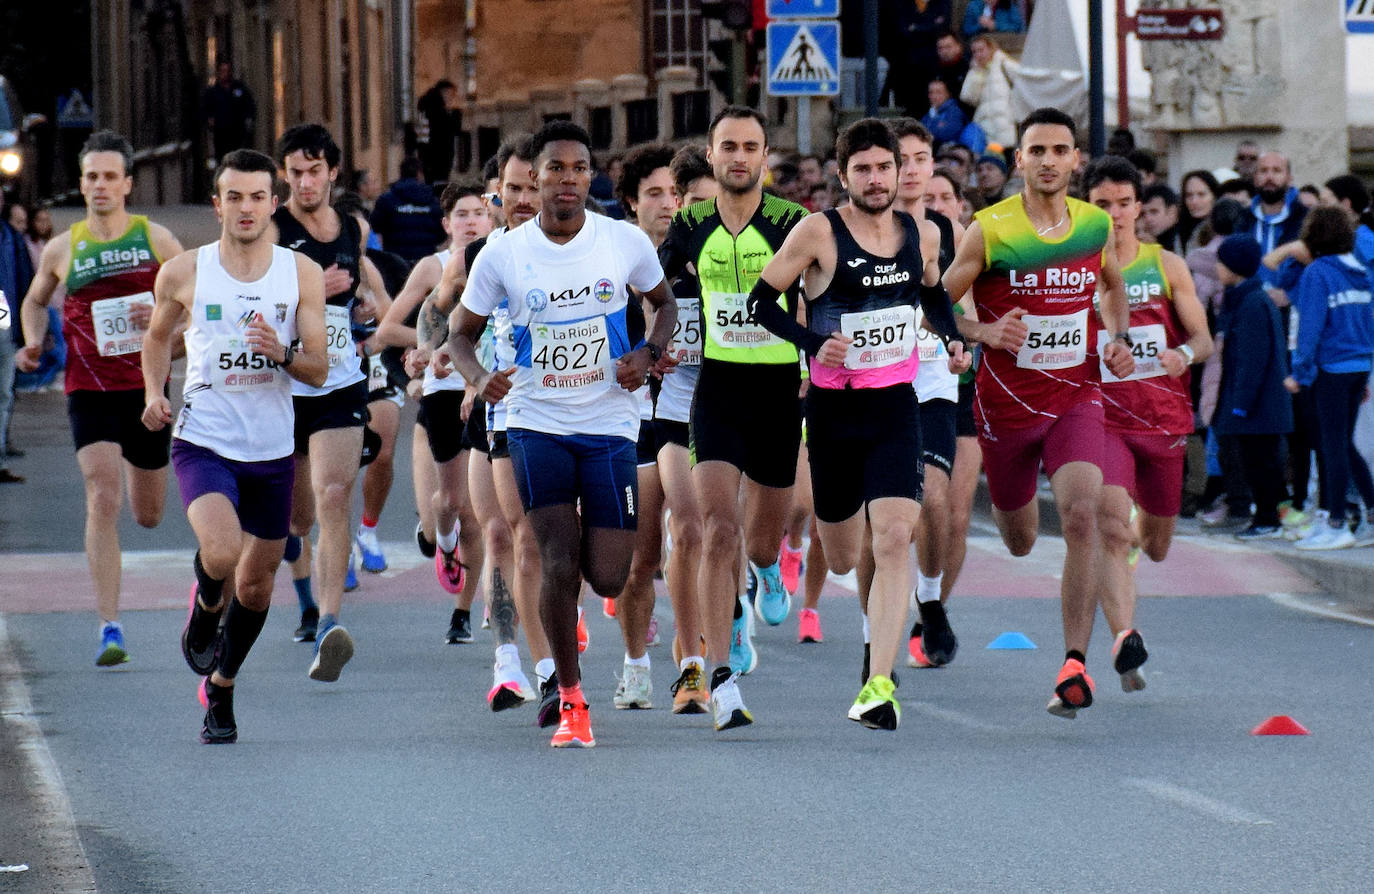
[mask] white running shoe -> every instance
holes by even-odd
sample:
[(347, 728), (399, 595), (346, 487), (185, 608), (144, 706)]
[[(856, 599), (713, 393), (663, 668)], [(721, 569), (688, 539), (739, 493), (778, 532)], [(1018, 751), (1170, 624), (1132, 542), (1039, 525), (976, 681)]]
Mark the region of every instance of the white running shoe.
[(720, 731), (751, 724), (754, 719), (744, 704), (738, 686), (739, 673), (735, 673), (711, 692), (711, 703), (716, 731)]
[(632, 664), (627, 660), (623, 667), (623, 675), (613, 697), (613, 702), (616, 709), (652, 709), (652, 688), (650, 668)]
[(493, 713), (516, 707), (535, 699), (535, 693), (518, 660), (505, 664), (499, 658), (494, 665), (493, 678), (493, 686), (489, 691), (487, 699)]
[(1356, 536), (1343, 524), (1334, 527), (1328, 523), (1317, 526), (1312, 533), (1295, 544), (1297, 549), (1307, 551), (1322, 551), (1342, 549), (1354, 546), (1356, 542)]

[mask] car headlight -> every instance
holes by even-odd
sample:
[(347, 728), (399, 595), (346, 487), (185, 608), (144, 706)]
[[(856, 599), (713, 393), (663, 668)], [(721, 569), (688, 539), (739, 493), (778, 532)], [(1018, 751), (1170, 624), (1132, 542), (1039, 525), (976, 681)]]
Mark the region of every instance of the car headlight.
[(22, 166), (22, 158), (19, 153), (12, 151), (0, 152), (0, 173), (12, 176), (18, 173)]

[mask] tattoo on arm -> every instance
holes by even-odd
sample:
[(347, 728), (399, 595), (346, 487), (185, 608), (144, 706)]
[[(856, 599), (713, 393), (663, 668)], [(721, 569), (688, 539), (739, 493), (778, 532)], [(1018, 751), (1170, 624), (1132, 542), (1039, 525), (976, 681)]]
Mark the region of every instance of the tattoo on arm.
[(518, 619), (513, 597), (504, 580), (499, 568), (492, 567), (489, 588), (489, 607), (493, 633), (498, 645), (516, 643)]
[(431, 298), (426, 298), (422, 306), (416, 322), (417, 341), (420, 346), (435, 349), (439, 348), (448, 339), (448, 316), (435, 306)]

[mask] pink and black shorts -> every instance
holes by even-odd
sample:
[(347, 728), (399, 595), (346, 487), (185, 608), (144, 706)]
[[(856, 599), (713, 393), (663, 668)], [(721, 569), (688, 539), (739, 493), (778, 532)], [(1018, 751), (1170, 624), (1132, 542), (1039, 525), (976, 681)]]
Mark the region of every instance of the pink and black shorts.
[(1104, 484), (1124, 488), (1143, 511), (1153, 516), (1172, 517), (1180, 513), (1187, 442), (1186, 436), (1156, 433), (1107, 431), (1105, 437), (1105, 461), (1103, 465)]
[(1010, 512), (1026, 506), (1035, 498), (1038, 476), (1042, 461), (1047, 476), (1052, 477), (1063, 466), (1072, 462), (1088, 462), (1102, 469), (1104, 460), (1104, 409), (1100, 401), (1092, 400), (1075, 405), (1060, 416), (1026, 428), (995, 430), (990, 434), (983, 427), (978, 434), (992, 503), (999, 511)]

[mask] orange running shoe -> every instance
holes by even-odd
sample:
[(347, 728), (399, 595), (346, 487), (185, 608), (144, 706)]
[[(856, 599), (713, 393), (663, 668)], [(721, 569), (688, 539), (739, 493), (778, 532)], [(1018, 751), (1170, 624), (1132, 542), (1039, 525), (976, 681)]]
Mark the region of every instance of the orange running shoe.
[(616, 616), (616, 600), (613, 598), (603, 598), (603, 615), (607, 618), (614, 619)]
[(587, 650), (589, 643), (589, 636), (585, 619), (585, 613), (579, 612), (576, 630), (578, 650), (579, 654), (583, 653)]
[(784, 538), (780, 547), (780, 569), (784, 587), (790, 594), (795, 595), (798, 590), (804, 565), (803, 549), (792, 549)]
[(1078, 710), (1088, 707), (1092, 704), (1095, 687), (1093, 682), (1086, 672), (1084, 664), (1076, 659), (1067, 659), (1058, 676), (1053, 699), (1047, 704), (1047, 709), (1051, 714), (1070, 719), (1074, 718)]
[(561, 716), (558, 728), (551, 741), (552, 747), (557, 748), (575, 747), (586, 748), (594, 747), (596, 743), (590, 727), (589, 708), (588, 704), (575, 705), (570, 702), (563, 702), (561, 706)]
[(922, 639), (923, 629), (919, 621), (912, 627), (908, 643), (909, 656), (907, 662), (908, 667), (923, 668), (932, 668), (937, 666), (927, 658), (924, 651)]
[(799, 613), (798, 643), (823, 643), (823, 636), (817, 610), (804, 608)]
[(710, 694), (707, 689), (704, 669), (695, 663), (690, 663), (671, 687), (674, 697), (673, 714), (695, 714), (706, 713), (709, 709)]

